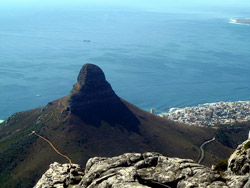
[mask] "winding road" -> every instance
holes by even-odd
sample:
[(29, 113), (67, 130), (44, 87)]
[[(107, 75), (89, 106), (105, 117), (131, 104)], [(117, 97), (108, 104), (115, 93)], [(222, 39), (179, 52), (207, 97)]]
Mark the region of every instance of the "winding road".
[(204, 151), (203, 147), (207, 144), (215, 140), (215, 137), (211, 138), (213, 139), (203, 142), (202, 145), (200, 147), (200, 152), (201, 150), (200, 156), (198, 160), (199, 165), (200, 164), (204, 157)]

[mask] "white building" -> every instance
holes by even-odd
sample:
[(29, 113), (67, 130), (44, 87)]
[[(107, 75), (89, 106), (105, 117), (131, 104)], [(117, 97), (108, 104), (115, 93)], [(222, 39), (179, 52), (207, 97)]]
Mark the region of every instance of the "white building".
[(155, 109), (153, 108), (149, 110), (151, 111), (150, 112), (153, 114), (155, 114)]

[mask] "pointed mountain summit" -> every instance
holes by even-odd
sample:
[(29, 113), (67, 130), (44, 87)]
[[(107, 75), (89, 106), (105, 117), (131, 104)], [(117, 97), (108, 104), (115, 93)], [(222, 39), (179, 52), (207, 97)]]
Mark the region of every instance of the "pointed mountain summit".
[(77, 82), (74, 86), (72, 91), (71, 92), (72, 95), (80, 95), (85, 100), (92, 99), (96, 97), (101, 97), (114, 96), (115, 94), (110, 85), (106, 80), (105, 76), (102, 70), (97, 66), (96, 65), (87, 63), (83, 65), (77, 78)]
[[(212, 138), (216, 130), (208, 128), (201, 128), (188, 126), (164, 119), (141, 109), (128, 102), (116, 95), (111, 86), (106, 80), (104, 73), (98, 66), (91, 64), (85, 64), (80, 71), (77, 81), (69, 95), (48, 103), (46, 106), (14, 114), (0, 125), (0, 182), (1, 188), (18, 187), (33, 187), (41, 176), (46, 170), (50, 164), (56, 161), (60, 163), (66, 163), (65, 159), (57, 154), (48, 143), (30, 132), (34, 131), (50, 141), (62, 153), (70, 158), (72, 162), (84, 165), (89, 158), (97, 156), (110, 157), (127, 153), (137, 152), (141, 153), (148, 152), (158, 152), (168, 156), (197, 159), (199, 155), (199, 147), (203, 142)], [(213, 141), (206, 150), (203, 162), (209, 165), (220, 159), (226, 158), (232, 150), (217, 141)]]
[(70, 95), (69, 104), (69, 108), (71, 113), (78, 116), (85, 122), (96, 126), (100, 126), (102, 121), (104, 121), (112, 125), (116, 124), (121, 125), (128, 130), (138, 131), (138, 127), (139, 121), (123, 103), (120, 98), (116, 95), (111, 86), (106, 80), (105, 76), (102, 70), (97, 66), (89, 63), (84, 65), (81, 69), (77, 79), (77, 83), (74, 85)]

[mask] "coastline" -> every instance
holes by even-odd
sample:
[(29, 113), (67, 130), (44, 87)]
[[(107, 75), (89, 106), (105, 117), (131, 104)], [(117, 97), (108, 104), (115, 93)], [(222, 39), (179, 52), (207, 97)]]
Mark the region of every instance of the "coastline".
[(221, 102), (217, 102), (209, 103), (199, 104), (196, 106), (180, 108), (176, 107), (177, 108), (172, 108), (167, 112), (156, 114), (160, 117), (175, 121), (189, 125), (200, 126), (204, 127), (207, 126), (214, 126), (220, 124), (232, 124), (238, 122), (243, 122), (250, 121), (250, 101), (240, 101), (230, 102), (232, 101), (227, 102), (219, 101)]
[(5, 120), (0, 120), (0, 123), (3, 123), (4, 121)]
[[(230, 18), (229, 21), (229, 23), (242, 25), (246, 25), (250, 26), (250, 18)], [(243, 23), (247, 20), (249, 21), (247, 23)]]
[(157, 115), (163, 114), (167, 114), (172, 113), (178, 111), (180, 111), (184, 109), (199, 107), (212, 106), (218, 104), (222, 102), (223, 103), (245, 103), (249, 102), (250, 104), (250, 100), (248, 101), (249, 100), (243, 101), (245, 100), (241, 100), (237, 101), (228, 101), (224, 102), (226, 101), (210, 102), (209, 104), (209, 102), (201, 104), (194, 105), (194, 106), (178, 107), (172, 107), (168, 110), (170, 111), (158, 113)]

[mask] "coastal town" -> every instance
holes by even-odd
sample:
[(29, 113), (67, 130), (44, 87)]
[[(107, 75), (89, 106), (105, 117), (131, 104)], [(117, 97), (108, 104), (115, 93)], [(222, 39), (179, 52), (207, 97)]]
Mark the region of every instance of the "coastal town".
[(220, 124), (232, 124), (238, 122), (250, 121), (250, 101), (240, 101), (238, 102), (223, 102), (209, 103), (202, 105), (201, 105), (194, 107), (188, 107), (180, 109), (172, 110), (171, 109), (169, 113), (165, 113), (159, 114), (159, 116), (182, 123), (189, 125), (200, 126), (204, 127), (205, 126), (214, 126)]

